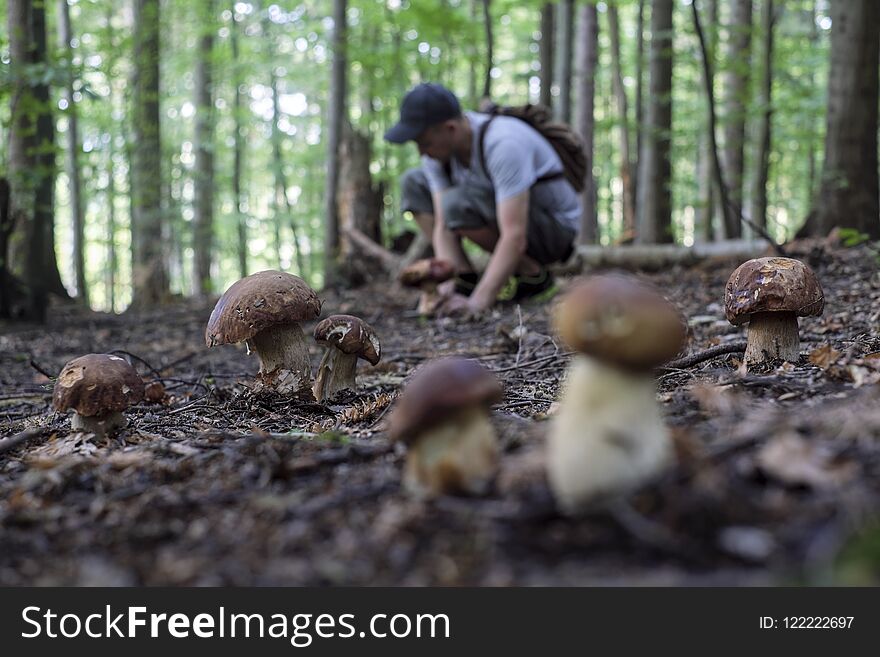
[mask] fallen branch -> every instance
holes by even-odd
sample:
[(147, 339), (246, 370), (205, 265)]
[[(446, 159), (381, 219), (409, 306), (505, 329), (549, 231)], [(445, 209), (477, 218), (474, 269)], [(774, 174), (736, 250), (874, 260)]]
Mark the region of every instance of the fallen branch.
[(690, 265), (709, 258), (717, 258), (746, 260), (765, 254), (767, 246), (763, 241), (738, 239), (715, 242), (699, 243), (689, 247), (673, 244), (654, 244), (613, 246), (579, 245), (572, 266), (563, 266), (560, 271), (567, 272), (573, 269), (578, 272), (585, 267), (616, 267), (627, 269), (659, 270), (672, 265)]
[(38, 427), (25, 430), (12, 436), (0, 440), (0, 454), (7, 452), (35, 439), (42, 437), (51, 432), (50, 427)]
[(378, 260), (384, 269), (390, 274), (396, 274), (401, 265), (402, 259), (385, 248), (373, 240), (357, 228), (350, 227), (345, 229), (345, 233), (349, 238), (353, 244), (366, 254)]
[(657, 369), (671, 370), (687, 368), (720, 355), (735, 353), (745, 353), (747, 343), (744, 341), (739, 341), (728, 344), (715, 346), (669, 362)]

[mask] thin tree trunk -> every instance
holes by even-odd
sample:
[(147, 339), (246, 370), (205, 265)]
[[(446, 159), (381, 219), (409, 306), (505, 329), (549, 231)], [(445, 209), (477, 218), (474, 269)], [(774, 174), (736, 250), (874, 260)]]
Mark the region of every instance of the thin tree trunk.
[[(815, 139), (811, 136), (808, 143), (808, 167), (807, 190), (806, 197), (808, 207), (812, 205), (816, 187), (817, 156)], [(807, 13), (808, 19), (810, 26), (809, 46), (811, 50), (817, 47), (819, 36), (818, 29), (816, 23), (817, 6), (818, 0), (811, 5)], [(817, 83), (815, 70), (811, 70), (809, 78), (811, 88), (815, 88)], [(816, 117), (812, 117), (810, 125), (815, 127)], [(818, 132), (817, 128), (814, 132)]]
[(242, 117), (243, 110), (241, 86), (241, 73), (239, 57), (239, 30), (234, 1), (231, 9), (233, 22), (230, 32), (230, 39), (232, 54), (232, 74), (234, 86), (233, 99), (234, 144), (233, 151), (232, 190), (236, 217), (237, 235), (237, 248), (239, 275), (242, 278), (248, 275), (248, 252), (247, 223), (246, 216), (243, 210), (242, 175), (244, 144)]
[(491, 13), (490, 0), (483, 0), (483, 19), (485, 36), (486, 52), (486, 67), (483, 84), (482, 95), (482, 99), (487, 100), (491, 99), (491, 74), (494, 63), (494, 42)]
[(557, 35), (556, 44), (557, 48), (555, 70), (558, 75), (559, 101), (556, 107), (556, 116), (562, 123), (571, 123), (571, 95), (572, 66), (573, 56), (573, 29), (575, 20), (574, 11), (574, 0), (560, 0), (557, 7), (556, 18)]
[(278, 95), (278, 84), (274, 64), (271, 65), (270, 80), (270, 87), (272, 99), (271, 139), (272, 153), (273, 187), (272, 203), (273, 211), (273, 236), (277, 268), (282, 269), (281, 209), (283, 189), (282, 177), (283, 163), (281, 153), (281, 137), (278, 125), (280, 110)]
[(211, 271), (214, 237), (213, 219), (214, 203), (214, 130), (213, 90), (214, 5), (212, 0), (205, 5), (203, 19), (200, 23), (201, 33), (198, 40), (196, 68), (194, 78), (196, 102), (195, 129), (194, 204), (193, 246), (195, 290), (197, 295), (204, 296), (212, 293)]
[(65, 58), (65, 81), (64, 96), (67, 102), (66, 114), (68, 119), (67, 136), (67, 171), (69, 182), (70, 205), (72, 217), (73, 237), (72, 247), (77, 294), (80, 303), (88, 308), (89, 300), (85, 269), (84, 217), (82, 209), (80, 171), (78, 155), (80, 148), (79, 142), (77, 109), (74, 101), (73, 76), (72, 71), (73, 51), (71, 47), (72, 32), (68, 0), (58, 0), (59, 36), (59, 43)]
[(830, 3), (831, 29), (831, 60), (828, 83), (825, 152), (820, 188), (815, 204), (817, 234), (824, 235), (834, 227), (850, 228), (876, 238), (880, 237), (880, 227), (878, 199), (878, 75), (878, 57), (880, 53), (880, 5), (874, 0), (852, 0)]
[(107, 290), (107, 302), (111, 313), (116, 311), (116, 276), (118, 269), (118, 258), (116, 248), (116, 197), (114, 157), (115, 153), (112, 135), (108, 149), (108, 158), (107, 169), (108, 181), (106, 190), (108, 213), (107, 240), (106, 284)]
[[(468, 105), (471, 109), (477, 107), (478, 102), (477, 79), (478, 78), (477, 69), (478, 48), (476, 40), (474, 38), (468, 47)], [(477, 4), (478, 0), (469, 0), (468, 5), (468, 11), (469, 19), (472, 25), (476, 25), (477, 17)]]
[(612, 76), (614, 95), (616, 100), (619, 122), (620, 153), (621, 157), (620, 172), (623, 190), (622, 197), (623, 226), (622, 233), (625, 240), (635, 236), (635, 222), (634, 205), (635, 191), (633, 187), (633, 170), (634, 166), (630, 144), (630, 129), (628, 117), (628, 101), (623, 81), (621, 58), (619, 17), (616, 5), (608, 5), (608, 11), (609, 33), (611, 46)]
[(542, 5), (540, 26), (541, 34), (541, 40), (539, 46), (540, 72), (540, 98), (539, 103), (548, 107), (552, 107), (553, 62), (554, 58), (554, 6), (550, 1)]
[[(635, 113), (636, 157), (639, 157), (642, 150), (644, 113), (643, 96), (644, 64), (644, 18), (645, 0), (639, 0), (637, 19), (636, 48), (636, 74)], [(633, 176), (632, 187), (635, 192), (635, 200), (634, 215), (638, 216), (639, 165), (637, 161), (633, 169)]]
[(761, 21), (761, 74), (762, 78), (759, 96), (759, 105), (762, 111), (759, 127), (758, 144), (758, 151), (752, 198), (751, 218), (757, 224), (766, 229), (767, 187), (771, 141), (772, 98), (771, 94), (772, 84), (772, 69), (774, 10), (773, 0), (762, 0)]
[(785, 250), (772, 239), (762, 227), (758, 226), (742, 215), (742, 209), (734, 204), (729, 198), (715, 136), (716, 128), (716, 115), (714, 93), (713, 89), (707, 82), (713, 78), (711, 64), (709, 60), (705, 37), (702, 28), (696, 3), (692, 3), (691, 7), (694, 25), (700, 47), (704, 71), (703, 80), (708, 101), (710, 149), (712, 154), (715, 173), (715, 181), (718, 188), (720, 204), (723, 210), (725, 223), (740, 221), (748, 224), (751, 228), (768, 242), (781, 257), (786, 255)]
[(673, 0), (654, 0), (651, 17), (651, 40), (649, 52), (649, 97), (645, 134), (640, 161), (637, 243), (671, 242), (673, 238), (671, 219), (671, 171), (670, 154), (672, 118), (672, 70)]
[[(713, 241), (715, 237), (713, 226), (713, 219), (715, 215), (715, 196), (713, 156), (710, 150), (711, 146), (709, 135), (709, 123), (708, 112), (706, 112), (706, 119), (701, 132), (699, 144), (697, 175), (698, 181), (698, 200), (695, 212), (695, 241)], [(716, 55), (718, 16), (718, 5), (717, 0), (706, 0), (705, 5), (708, 16), (708, 24), (706, 30), (707, 51), (710, 63), (710, 70), (714, 70), (716, 63)], [(714, 87), (714, 80), (704, 81), (704, 86)], [(704, 69), (701, 75), (707, 74)]]
[(325, 200), (324, 270), (325, 274), (325, 285), (331, 285), (336, 282), (339, 263), (339, 223), (338, 196), (340, 163), (339, 152), (343, 123), (346, 113), (346, 74), (347, 70), (346, 15), (347, 0), (333, 0), (334, 31), (332, 40), (333, 50), (331, 80), (328, 111), (327, 158), (327, 170)]
[[(732, 0), (732, 14), (728, 31), (727, 64), (728, 68), (725, 78), (725, 128), (724, 159), (730, 198), (736, 207), (743, 207), (744, 158), (746, 115), (746, 107), (748, 95), (751, 50), (752, 0)], [(739, 238), (742, 233), (740, 221), (735, 221), (726, 225), (726, 238)]]
[(164, 226), (161, 201), (162, 187), (159, 90), (160, 13), (160, 0), (134, 0), (134, 61), (138, 63), (133, 72), (132, 96), (134, 139), (132, 153), (132, 286), (133, 290), (132, 305), (137, 308), (147, 308), (159, 305), (169, 296), (169, 282), (163, 246)]
[(597, 194), (595, 180), (592, 172), (594, 157), (594, 111), (595, 81), (598, 59), (598, 18), (597, 9), (594, 4), (586, 4), (580, 7), (580, 15), (578, 42), (580, 43), (578, 84), (579, 112), (577, 119), (578, 130), (583, 138), (589, 164), (586, 176), (586, 185), (582, 195), (583, 214), (579, 239), (582, 244), (598, 242), (599, 233), (598, 225)]

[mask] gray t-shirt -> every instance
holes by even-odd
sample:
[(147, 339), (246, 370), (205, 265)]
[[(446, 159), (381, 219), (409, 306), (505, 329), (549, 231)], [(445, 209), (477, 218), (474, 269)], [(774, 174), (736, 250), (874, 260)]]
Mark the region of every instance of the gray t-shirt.
[[(465, 115), (470, 122), (473, 132), (473, 141), (470, 167), (466, 167), (453, 157), (451, 161), (451, 179), (447, 176), (442, 163), (427, 156), (421, 158), (432, 194), (465, 182), (494, 189), (497, 204), (532, 187), (540, 177), (563, 171), (561, 160), (551, 145), (533, 128), (523, 121), (514, 117), (498, 116), (492, 121), (484, 140), (485, 164), (491, 178), (487, 177), (479, 162), (479, 135), (485, 122), (491, 117), (487, 114), (466, 111)], [(573, 231), (579, 232), (582, 209), (579, 196), (566, 178), (559, 178), (540, 183), (531, 190), (536, 204)]]

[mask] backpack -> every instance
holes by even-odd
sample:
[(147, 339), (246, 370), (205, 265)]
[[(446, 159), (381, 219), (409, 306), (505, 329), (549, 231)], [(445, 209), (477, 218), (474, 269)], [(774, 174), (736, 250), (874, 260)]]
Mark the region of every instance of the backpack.
[(485, 165), (484, 143), (486, 131), (496, 116), (509, 116), (522, 120), (533, 128), (547, 140), (559, 156), (563, 166), (563, 171), (546, 175), (539, 178), (535, 183), (565, 177), (578, 193), (585, 190), (588, 164), (583, 139), (569, 125), (553, 121), (551, 109), (543, 105), (529, 104), (518, 106), (501, 106), (492, 104), (482, 110), (490, 115), (489, 120), (484, 123), (479, 138), (479, 162), (486, 174), (491, 179)]

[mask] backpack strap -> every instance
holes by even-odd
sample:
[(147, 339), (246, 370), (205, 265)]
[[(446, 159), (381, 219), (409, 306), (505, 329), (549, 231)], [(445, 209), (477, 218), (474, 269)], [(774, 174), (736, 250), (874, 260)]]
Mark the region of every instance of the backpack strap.
[[(478, 161), (487, 178), (494, 187), (491, 176), (487, 168), (485, 160), (485, 135), (491, 123), (498, 115), (497, 110), (492, 112), (489, 118), (480, 129), (478, 137)], [(562, 171), (546, 174), (536, 179), (532, 186), (548, 181), (561, 179), (565, 178), (565, 173), (563, 169)]]

